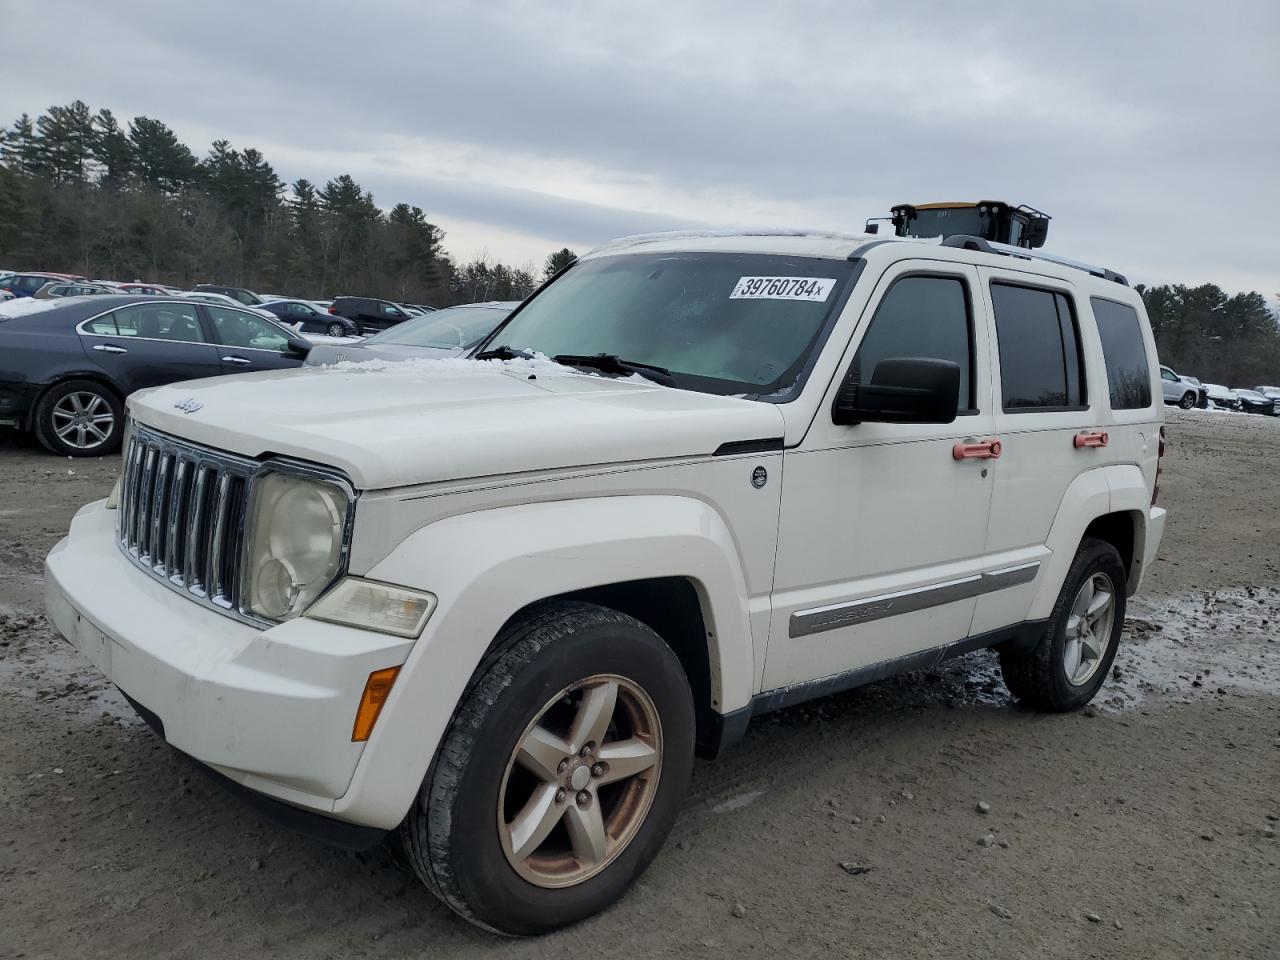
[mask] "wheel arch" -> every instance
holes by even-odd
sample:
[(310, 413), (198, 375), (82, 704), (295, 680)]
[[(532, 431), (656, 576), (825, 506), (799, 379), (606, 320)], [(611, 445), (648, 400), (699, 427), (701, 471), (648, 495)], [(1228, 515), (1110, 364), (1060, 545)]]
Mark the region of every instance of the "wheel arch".
[(98, 371), (73, 371), (60, 374), (43, 386), (32, 399), (26, 414), (25, 430), (30, 431), (34, 430), (36, 416), (42, 402), (51, 391), (62, 385), (72, 381), (83, 380), (94, 382), (109, 390), (116, 398), (124, 410), (126, 396), (110, 378)]
[(722, 516), (707, 503), (677, 494), (590, 498), (519, 505), (449, 517), (419, 529), (361, 576), (436, 593), (441, 604), (407, 658), (345, 796), (335, 802), (334, 812), (347, 819), (389, 827), (397, 824), (416, 794), (432, 758), (421, 749), (424, 742), (434, 750), (504, 625), (530, 606), (554, 599), (586, 600), (622, 611), (647, 624), (672, 647), (685, 669), (698, 702), (698, 733), (708, 753), (717, 741), (717, 716), (749, 705), (753, 691), (755, 661), (745, 577), (734, 540)]

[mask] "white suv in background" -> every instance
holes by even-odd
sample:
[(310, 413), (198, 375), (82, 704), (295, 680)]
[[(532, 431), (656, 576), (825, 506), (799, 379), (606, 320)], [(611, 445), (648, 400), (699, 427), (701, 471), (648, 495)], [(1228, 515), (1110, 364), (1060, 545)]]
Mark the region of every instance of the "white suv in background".
[(593, 914), (620, 896), (656, 855), (683, 802), (694, 752), (712, 758), (762, 713), (982, 648), (996, 649), (1010, 691), (1041, 710), (1075, 710), (1094, 698), (1116, 653), (1127, 602), (1155, 557), (1166, 515), (1156, 503), (1163, 416), (1155, 347), (1140, 297), (1118, 275), (963, 236), (931, 241), (781, 233), (773, 235), (656, 235), (617, 242), (584, 257), (514, 311), (472, 360), (348, 364), (177, 384), (133, 395), (122, 482), (109, 500), (84, 506), (46, 562), (50, 620), (121, 689), (168, 742), (292, 823), (353, 849), (397, 832), (419, 877), (455, 911), (479, 925), (515, 935), (542, 932)]

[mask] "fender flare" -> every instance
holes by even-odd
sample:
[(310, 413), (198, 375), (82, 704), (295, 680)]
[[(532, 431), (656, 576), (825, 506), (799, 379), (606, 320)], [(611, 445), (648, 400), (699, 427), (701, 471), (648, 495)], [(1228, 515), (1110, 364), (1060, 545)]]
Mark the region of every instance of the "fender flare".
[(406, 660), (344, 796), (335, 802), (334, 813), (345, 819), (390, 828), (398, 824), (414, 800), (469, 681), (495, 636), (512, 615), (535, 601), (581, 589), (655, 577), (682, 576), (692, 580), (704, 609), (714, 709), (724, 714), (749, 704), (753, 693), (754, 659), (746, 582), (733, 536), (721, 515), (705, 502), (682, 496), (648, 495), (575, 499), (504, 507), (445, 518), (415, 531), (366, 574), (367, 578), (428, 591), (439, 597), (440, 604)]
[(1134, 514), (1134, 562), (1129, 577), (1130, 593), (1135, 588), (1140, 576), (1146, 537), (1144, 504), (1150, 500), (1150, 491), (1140, 468), (1135, 464), (1114, 464), (1093, 469), (1078, 475), (1065, 492), (1046, 541), (1050, 554), (1043, 565), (1035, 598), (1027, 615), (1029, 621), (1048, 618), (1060, 592), (1068, 570), (1089, 525), (1098, 518), (1118, 511)]

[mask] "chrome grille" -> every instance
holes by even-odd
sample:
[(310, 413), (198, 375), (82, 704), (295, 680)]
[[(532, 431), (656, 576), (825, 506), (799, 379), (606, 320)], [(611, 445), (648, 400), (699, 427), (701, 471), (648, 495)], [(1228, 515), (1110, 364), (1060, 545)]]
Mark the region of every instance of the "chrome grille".
[(188, 443), (132, 424), (126, 450), (117, 521), (119, 544), (126, 556), (151, 575), (204, 604), (247, 620), (242, 610), (241, 577), (245, 525), (252, 479), (263, 468), (259, 462)]

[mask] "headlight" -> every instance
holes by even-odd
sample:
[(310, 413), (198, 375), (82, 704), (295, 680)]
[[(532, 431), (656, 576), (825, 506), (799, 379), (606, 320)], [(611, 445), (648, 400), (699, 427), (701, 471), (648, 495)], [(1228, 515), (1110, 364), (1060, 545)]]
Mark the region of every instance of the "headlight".
[(309, 618), (368, 629), (408, 638), (416, 638), (421, 632), (436, 605), (436, 599), (432, 594), (348, 576), (305, 612)]
[(255, 482), (246, 539), (245, 595), (249, 613), (271, 620), (283, 620), (298, 616), (327, 588), (341, 570), (348, 499), (346, 492), (331, 482), (273, 472), (262, 475)]

